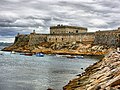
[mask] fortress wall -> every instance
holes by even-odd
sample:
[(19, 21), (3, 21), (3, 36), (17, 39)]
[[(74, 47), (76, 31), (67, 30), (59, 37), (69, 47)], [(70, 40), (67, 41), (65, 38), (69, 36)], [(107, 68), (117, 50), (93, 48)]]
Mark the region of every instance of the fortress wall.
[(73, 40), (71, 38), (71, 41), (70, 40), (70, 36), (68, 35), (56, 34), (52, 35), (47, 36), (47, 41), (50, 42), (70, 42)]
[(90, 43), (88, 44), (92, 44), (94, 42), (95, 38), (95, 34), (93, 33), (87, 33), (83, 35), (82, 39), (82, 43), (86, 44)]
[[(70, 27), (63, 28), (63, 26), (61, 30), (61, 28), (56, 28), (56, 27), (51, 30), (55, 30), (54, 29), (58, 31), (59, 29), (62, 32), (59, 34), (36, 34), (35, 31), (32, 33), (28, 35), (20, 35), (18, 34), (15, 38), (15, 40), (14, 45), (21, 46), (27, 45), (32, 46), (36, 45), (42, 42), (60, 42), (62, 43), (67, 42), (71, 43), (69, 42), (79, 42), (87, 44), (90, 43), (90, 44), (94, 44), (98, 45), (96, 44), (111, 46), (120, 46), (120, 28), (119, 28), (115, 30), (102, 31), (98, 31), (94, 33), (86, 32), (88, 33), (84, 32), (86, 33), (76, 33), (78, 34), (74, 33), (76, 34), (72, 33), (67, 33), (70, 31), (72, 32), (76, 30), (74, 29), (80, 29), (82, 28)], [(58, 33), (60, 32), (56, 32)]]
[(15, 38), (14, 45), (19, 46), (20, 47), (28, 44), (30, 38), (29, 35), (17, 35)]
[(60, 34), (48, 35), (47, 37), (47, 41), (50, 42), (62, 42), (60, 43), (65, 42), (75, 42), (88, 43), (93, 43), (95, 35), (94, 37), (94, 33), (86, 33), (88, 34), (85, 33), (83, 34), (62, 34), (64, 35)]
[(110, 30), (108, 31), (97, 31), (95, 34), (95, 39), (94, 44), (98, 44), (110, 46), (119, 46), (120, 42), (120, 31), (116, 30)]
[(28, 45), (31, 46), (36, 45), (42, 42), (46, 42), (47, 40), (47, 35), (45, 34), (30, 34), (30, 37)]

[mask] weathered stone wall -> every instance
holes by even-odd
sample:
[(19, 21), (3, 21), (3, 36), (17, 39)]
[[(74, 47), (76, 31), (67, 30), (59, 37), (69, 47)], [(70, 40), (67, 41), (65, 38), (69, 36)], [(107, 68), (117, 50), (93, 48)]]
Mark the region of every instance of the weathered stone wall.
[(47, 37), (47, 41), (50, 42), (64, 42), (62, 43), (67, 42), (75, 42), (88, 43), (93, 43), (94, 39), (95, 38), (94, 33), (82, 33), (80, 34), (58, 34), (48, 35)]
[(14, 45), (19, 46), (19, 47), (27, 45), (29, 41), (30, 37), (30, 35), (17, 35), (15, 38), (15, 40)]
[(32, 34), (34, 33), (30, 34), (30, 37), (28, 45), (31, 46), (39, 44), (42, 42), (47, 42), (47, 35), (45, 34)]
[(69, 26), (57, 25), (59, 26), (54, 26), (50, 27), (50, 34), (68, 34), (66, 33), (72, 34), (83, 33), (87, 32), (87, 28), (81, 27)]
[(102, 31), (98, 31), (95, 33), (95, 37), (94, 44), (98, 44), (110, 46), (116, 46), (114, 47), (119, 46), (120, 42), (120, 31), (118, 29), (116, 30)]
[[(17, 35), (15, 38), (15, 42), (13, 43), (19, 46), (21, 46), (25, 44), (27, 45), (28, 43), (28, 46), (33, 46), (38, 44), (42, 42), (69, 42), (69, 43), (72, 42), (79, 42), (84, 43), (88, 44), (86, 43), (90, 43), (93, 44), (91, 43), (97, 44), (111, 46), (120, 46), (120, 28), (119, 28), (116, 30), (102, 31), (98, 31), (94, 33), (86, 32), (87, 29), (81, 27), (65, 26), (54, 26), (56, 27), (51, 27), (54, 32), (55, 29), (55, 33), (53, 34), (36, 34), (35, 31), (32, 33), (28, 35)], [(80, 32), (76, 33), (75, 33), (79, 28), (80, 30)], [(82, 32), (81, 29), (84, 29)], [(74, 33), (69, 33), (69, 32), (73, 32)], [(85, 33), (80, 33), (83, 32)]]
[(42, 42), (47, 42), (47, 34), (38, 34), (32, 33), (28, 35), (17, 35), (15, 38), (14, 44), (18, 46), (23, 46), (21, 45), (25, 46), (23, 45), (33, 46), (38, 44)]
[(92, 44), (93, 43), (95, 38), (95, 34), (93, 33), (85, 33), (87, 34), (83, 34), (82, 38), (81, 36), (82, 40), (82, 44), (83, 43), (89, 44), (88, 43)]

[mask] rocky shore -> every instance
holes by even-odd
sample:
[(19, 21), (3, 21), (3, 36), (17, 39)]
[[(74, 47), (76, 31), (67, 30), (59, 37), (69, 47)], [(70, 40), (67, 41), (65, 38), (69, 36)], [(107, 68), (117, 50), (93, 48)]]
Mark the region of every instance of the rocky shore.
[(104, 55), (111, 51), (112, 50), (114, 49), (112, 48), (101, 45), (97, 45), (85, 44), (73, 42), (74, 43), (49, 43), (45, 42), (43, 43), (37, 44), (39, 45), (30, 46), (26, 43), (21, 43), (23, 44), (19, 43), (16, 43), (10, 46), (3, 49), (5, 51), (9, 51), (24, 52), (36, 53), (41, 52), (47, 54), (63, 54), (78, 55)]
[(70, 81), (69, 82), (66, 86), (63, 87), (63, 90), (120, 90), (120, 53), (117, 52), (113, 52), (111, 53), (103, 58), (103, 59), (93, 65), (89, 66), (86, 70), (85, 68), (85, 72), (79, 75), (79, 77)]

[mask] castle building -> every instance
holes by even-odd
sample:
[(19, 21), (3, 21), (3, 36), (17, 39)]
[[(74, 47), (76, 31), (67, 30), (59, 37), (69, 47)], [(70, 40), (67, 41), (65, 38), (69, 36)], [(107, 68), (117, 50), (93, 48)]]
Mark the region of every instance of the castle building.
[[(25, 42), (25, 44), (30, 46), (37, 45), (43, 42), (60, 43), (69, 43), (76, 42), (86, 44), (96, 44), (111, 46), (116, 46), (114, 47), (120, 46), (120, 28), (113, 30), (95, 31), (97, 32), (87, 32), (87, 28), (83, 27), (71, 26), (62, 25), (58, 25), (56, 26), (51, 26), (50, 29), (50, 34), (39, 34), (35, 32), (35, 29), (31, 34), (27, 35), (22, 35), (18, 34), (15, 39), (15, 40), (14, 44), (15, 43), (18, 41), (22, 43), (23, 42)], [(22, 45), (21, 43), (20, 45)]]
[(87, 32), (87, 28), (83, 27), (70, 26), (64, 25), (58, 25), (56, 26), (51, 26), (50, 29), (50, 34), (73, 34), (86, 33)]
[(77, 42), (92, 43), (94, 40), (94, 36), (95, 38), (94, 33), (87, 33), (87, 28), (83, 27), (71, 26), (57, 25), (58, 26), (54, 26), (50, 27), (50, 33), (47, 37), (47, 41), (50, 42)]

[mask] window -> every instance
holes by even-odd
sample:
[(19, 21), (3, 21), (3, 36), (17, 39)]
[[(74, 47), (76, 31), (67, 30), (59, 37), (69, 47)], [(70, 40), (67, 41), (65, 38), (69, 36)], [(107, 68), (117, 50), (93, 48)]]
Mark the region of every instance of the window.
[(76, 33), (78, 33), (78, 30), (76, 30)]
[(63, 37), (62, 40), (63, 42)]

